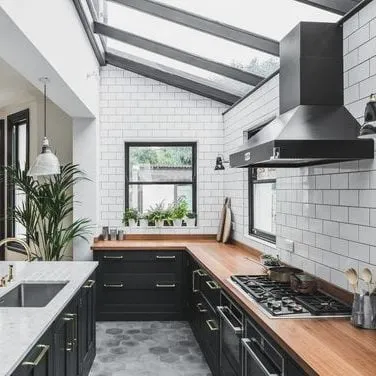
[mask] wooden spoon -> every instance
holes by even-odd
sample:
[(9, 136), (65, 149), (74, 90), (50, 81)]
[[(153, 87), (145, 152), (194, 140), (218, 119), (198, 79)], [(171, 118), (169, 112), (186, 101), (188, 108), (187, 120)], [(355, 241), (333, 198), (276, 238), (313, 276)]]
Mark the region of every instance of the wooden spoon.
[(350, 268), (345, 271), (345, 274), (348, 280), (354, 291), (354, 293), (357, 293), (358, 289), (358, 275), (355, 269), (354, 268)]
[(368, 268), (364, 268), (362, 272), (362, 278), (364, 282), (368, 285), (368, 293), (371, 294), (372, 280), (373, 276), (371, 270)]

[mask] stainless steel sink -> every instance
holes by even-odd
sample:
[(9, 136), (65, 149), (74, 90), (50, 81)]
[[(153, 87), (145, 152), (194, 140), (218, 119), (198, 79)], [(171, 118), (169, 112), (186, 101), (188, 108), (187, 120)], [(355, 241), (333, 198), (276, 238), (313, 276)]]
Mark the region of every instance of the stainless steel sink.
[(17, 286), (0, 298), (0, 307), (43, 307), (47, 305), (68, 282), (56, 282), (58, 283), (50, 282), (46, 283), (40, 282), (39, 283), (25, 282)]

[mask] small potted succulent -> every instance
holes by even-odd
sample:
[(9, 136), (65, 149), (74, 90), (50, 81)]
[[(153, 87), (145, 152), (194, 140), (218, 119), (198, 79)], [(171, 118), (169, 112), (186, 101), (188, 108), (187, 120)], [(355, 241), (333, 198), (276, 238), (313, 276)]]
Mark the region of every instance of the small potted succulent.
[(171, 216), (173, 223), (173, 225), (177, 227), (181, 227), (184, 219), (188, 213), (188, 204), (186, 200), (182, 197), (181, 197), (172, 205), (171, 212)]
[(187, 225), (187, 227), (194, 227), (196, 223), (197, 214), (192, 212), (190, 212), (186, 214), (186, 216), (185, 221)]
[(125, 226), (134, 227), (136, 228), (139, 217), (139, 213), (137, 209), (129, 208), (127, 208), (124, 213), (123, 216), (123, 222)]
[(156, 205), (150, 207), (147, 213), (147, 214), (149, 221), (153, 222), (156, 227), (163, 227), (165, 220), (169, 219), (168, 218), (168, 214), (167, 211), (165, 207), (164, 201), (159, 202), (161, 203), (154, 204)]
[(140, 215), (139, 219), (139, 223), (140, 227), (144, 228), (148, 227), (149, 221), (148, 215), (147, 214), (144, 214)]

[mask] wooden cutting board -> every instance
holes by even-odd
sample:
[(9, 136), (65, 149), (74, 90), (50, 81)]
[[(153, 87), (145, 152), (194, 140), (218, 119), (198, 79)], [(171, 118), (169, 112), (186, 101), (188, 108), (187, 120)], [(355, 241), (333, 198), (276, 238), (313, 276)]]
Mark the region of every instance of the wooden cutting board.
[(222, 240), (223, 243), (227, 243), (230, 240), (231, 234), (232, 214), (229, 201), (228, 202), (226, 206), (226, 213), (225, 218), (223, 231)]
[(227, 207), (228, 199), (229, 201), (228, 197), (225, 197), (224, 204), (221, 213), (218, 229), (216, 238), (217, 242), (221, 242), (223, 237), (223, 233), (225, 221)]

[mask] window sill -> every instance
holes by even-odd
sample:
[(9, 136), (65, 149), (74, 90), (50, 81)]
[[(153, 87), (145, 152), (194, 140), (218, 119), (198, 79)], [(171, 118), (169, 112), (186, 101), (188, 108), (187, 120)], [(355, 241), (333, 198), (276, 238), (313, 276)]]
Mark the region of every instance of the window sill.
[(180, 227), (168, 226), (161, 227), (149, 226), (147, 227), (125, 227), (125, 235), (128, 234), (145, 234), (149, 233), (154, 234), (161, 234), (159, 233), (168, 234), (188, 234), (192, 232), (196, 232), (199, 228), (198, 226), (184, 226)]
[(276, 244), (259, 238), (248, 234), (244, 234), (244, 236), (245, 238), (259, 243), (267, 246), (274, 249), (278, 249), (277, 248)]

